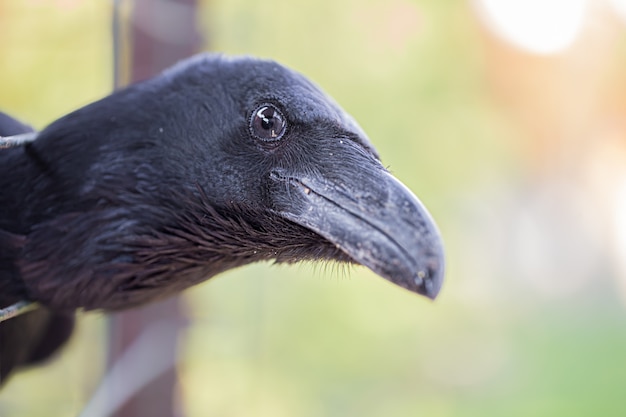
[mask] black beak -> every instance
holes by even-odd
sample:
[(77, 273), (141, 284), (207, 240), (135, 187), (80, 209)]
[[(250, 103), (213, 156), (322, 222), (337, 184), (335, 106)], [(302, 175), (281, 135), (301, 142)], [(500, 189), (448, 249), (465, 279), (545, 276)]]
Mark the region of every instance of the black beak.
[(313, 231), (334, 244), (354, 261), (367, 267), (384, 278), (402, 287), (434, 299), (439, 292), (443, 281), (444, 261), (442, 242), (436, 226), (426, 209), (411, 191), (381, 167), (377, 169), (352, 170), (358, 177), (350, 178), (336, 176), (332, 179), (318, 174), (295, 175), (283, 169), (272, 170), (271, 179), (280, 187), (274, 187), (274, 193), (279, 194), (277, 210), (281, 216)]

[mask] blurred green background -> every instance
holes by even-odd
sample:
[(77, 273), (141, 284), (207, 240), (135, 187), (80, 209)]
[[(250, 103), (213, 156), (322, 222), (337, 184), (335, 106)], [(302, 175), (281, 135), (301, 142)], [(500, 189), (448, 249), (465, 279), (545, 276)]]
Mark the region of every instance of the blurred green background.
[[(618, 13), (606, 2), (589, 2), (576, 40), (554, 54), (537, 54), (511, 43), (489, 27), (489, 19), (477, 1), (425, 0), (266, 1), (212, 0), (203, 2), (197, 19), (211, 50), (273, 58), (303, 73), (319, 84), (359, 121), (394, 174), (422, 199), (439, 225), (447, 246), (447, 279), (439, 298), (434, 303), (391, 285), (361, 267), (256, 265), (229, 272), (185, 292), (190, 324), (182, 339), (180, 402), (189, 416), (345, 417), (558, 416), (621, 416), (626, 414), (626, 92), (626, 32)], [(112, 88), (111, 2), (70, 0), (0, 0), (0, 109), (40, 128), (58, 117), (107, 94)], [(106, 343), (105, 316), (84, 313), (70, 347), (49, 365), (18, 374), (0, 393), (0, 416), (78, 416), (102, 377)]]

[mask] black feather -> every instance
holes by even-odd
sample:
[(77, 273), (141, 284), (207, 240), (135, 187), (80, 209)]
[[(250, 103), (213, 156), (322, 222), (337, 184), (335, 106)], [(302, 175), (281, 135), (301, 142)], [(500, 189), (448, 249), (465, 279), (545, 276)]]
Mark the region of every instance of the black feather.
[[(4, 384), (14, 367), (35, 364), (48, 358), (70, 338), (74, 325), (74, 316), (70, 313), (54, 313), (45, 308), (39, 309), (0, 323), (0, 385)], [(26, 236), (0, 229), (0, 308), (4, 308), (17, 302), (28, 298), (28, 292), (21, 278), (16, 261), (19, 257), (26, 241)], [(16, 230), (17, 225), (11, 222), (20, 211), (17, 204), (10, 204), (11, 195), (3, 190), (3, 203), (0, 207), (0, 220), (5, 229)], [(0, 112), (0, 136), (11, 136), (34, 131), (30, 127)], [(21, 183), (22, 179), (18, 176), (5, 175), (4, 186), (9, 179)], [(5, 149), (2, 154), (10, 152)], [(21, 229), (23, 233), (27, 229)], [(1, 154), (0, 161), (3, 161)]]

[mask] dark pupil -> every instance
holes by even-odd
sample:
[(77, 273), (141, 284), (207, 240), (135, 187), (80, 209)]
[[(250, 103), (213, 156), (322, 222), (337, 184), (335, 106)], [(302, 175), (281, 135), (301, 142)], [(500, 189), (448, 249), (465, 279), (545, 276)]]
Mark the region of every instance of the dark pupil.
[(254, 126), (255, 134), (264, 139), (276, 139), (281, 135), (284, 128), (284, 122), (281, 115), (273, 107), (265, 106), (258, 110), (255, 117)]

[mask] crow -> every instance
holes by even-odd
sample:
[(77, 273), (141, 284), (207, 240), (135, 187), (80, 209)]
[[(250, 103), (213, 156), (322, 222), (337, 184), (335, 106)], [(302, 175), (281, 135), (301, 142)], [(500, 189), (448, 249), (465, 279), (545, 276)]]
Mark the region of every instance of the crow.
[[(0, 379), (4, 382), (13, 369), (45, 360), (71, 336), (76, 310), (124, 310), (167, 297), (230, 269), (258, 261), (289, 263), (304, 261), (332, 261), (362, 264), (389, 281), (430, 298), (437, 296), (443, 280), (444, 261), (442, 242), (432, 218), (416, 197), (381, 164), (378, 154), (359, 125), (317, 86), (300, 74), (273, 61), (246, 57), (202, 54), (179, 63), (157, 77), (125, 88), (60, 118), (41, 131), (33, 142), (0, 150), (0, 309), (24, 300), (37, 302), (40, 308), (0, 323)], [(29, 127), (5, 115), (0, 118), (0, 136), (29, 132)]]

